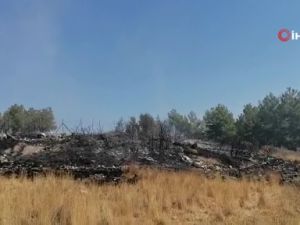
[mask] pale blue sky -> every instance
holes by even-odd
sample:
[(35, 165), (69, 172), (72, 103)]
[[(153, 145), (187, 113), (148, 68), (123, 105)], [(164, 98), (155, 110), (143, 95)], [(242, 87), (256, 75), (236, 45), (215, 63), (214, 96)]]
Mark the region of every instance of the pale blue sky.
[(300, 32), (300, 1), (250, 0), (246, 1), (234, 0), (223, 1), (215, 0), (181, 0), (153, 0), (149, 1), (133, 0), (106, 1), (98, 0), (81, 1), (77, 0), (38, 1), (16, 0), (8, 1), (0, 0), (0, 74), (1, 78), (0, 99), (0, 112), (15, 103), (38, 108), (52, 106), (58, 120), (63, 119), (72, 126), (81, 119), (86, 123), (100, 120), (105, 128), (111, 128), (118, 118), (147, 112), (164, 117), (173, 107), (183, 114), (193, 110), (201, 115), (209, 108), (219, 103), (227, 105), (234, 114), (238, 115), (246, 103), (255, 103), (269, 92), (279, 94), (289, 86), (300, 89), (300, 41), (285, 43), (278, 42), (276, 35), (279, 29), (284, 27)]

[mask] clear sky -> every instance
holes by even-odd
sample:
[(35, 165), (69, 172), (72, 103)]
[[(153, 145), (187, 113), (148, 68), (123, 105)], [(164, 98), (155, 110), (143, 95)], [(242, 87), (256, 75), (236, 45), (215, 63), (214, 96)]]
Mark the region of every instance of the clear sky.
[(64, 120), (72, 126), (81, 119), (86, 123), (100, 120), (105, 128), (111, 128), (118, 118), (146, 112), (163, 117), (173, 108), (183, 114), (193, 110), (201, 116), (209, 108), (219, 103), (227, 105), (234, 114), (239, 115), (245, 103), (256, 103), (270, 92), (278, 94), (290, 86), (300, 90), (300, 40), (283, 43), (277, 39), (277, 32), (283, 27), (300, 32), (300, 1), (266, 0), (230, 0), (226, 1), (214, 0), (154, 0), (148, 1), (134, 0), (90, 1), (72, 0), (42, 1), (14, 0), (10, 1), (0, 0), (0, 112), (15, 103), (38, 108), (52, 106), (58, 120)]

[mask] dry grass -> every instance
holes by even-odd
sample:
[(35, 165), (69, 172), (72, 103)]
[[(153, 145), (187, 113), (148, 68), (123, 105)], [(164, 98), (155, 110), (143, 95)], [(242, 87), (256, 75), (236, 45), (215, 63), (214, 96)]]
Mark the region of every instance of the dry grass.
[(26, 179), (0, 178), (0, 224), (7, 225), (48, 225), (52, 224), (75, 225), (90, 225), (155, 224), (159, 225), (170, 224), (268, 224), (274, 225), (279, 224), (300, 224), (300, 190), (292, 186), (281, 186), (275, 182), (256, 182), (214, 179), (208, 179), (192, 172), (165, 172), (147, 169), (137, 171), (144, 177), (135, 185), (128, 184), (99, 186), (77, 182), (69, 178), (56, 178), (52, 176), (45, 178), (36, 178), (33, 182)]
[(296, 151), (298, 152), (289, 150), (281, 148), (279, 149), (275, 149), (277, 150), (273, 153), (271, 154), (275, 157), (276, 157), (286, 160), (296, 161), (300, 162), (300, 152), (298, 151)]

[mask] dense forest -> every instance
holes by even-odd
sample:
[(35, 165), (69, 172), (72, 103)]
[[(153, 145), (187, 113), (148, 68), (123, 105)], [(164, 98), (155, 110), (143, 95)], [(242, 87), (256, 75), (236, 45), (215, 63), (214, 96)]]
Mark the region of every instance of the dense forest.
[[(174, 109), (169, 112), (167, 118), (162, 121), (159, 117), (155, 118), (148, 113), (142, 114), (138, 118), (132, 117), (126, 121), (121, 119), (116, 123), (115, 131), (128, 133), (131, 138), (138, 139), (159, 137), (161, 135), (168, 136), (174, 140), (182, 138), (197, 138), (216, 141), (224, 144), (239, 145), (250, 145), (257, 147), (264, 145), (269, 145), (283, 147), (296, 150), (300, 145), (300, 92), (289, 87), (285, 92), (278, 96), (271, 93), (266, 96), (256, 105), (246, 104), (241, 114), (236, 119), (226, 106), (220, 104), (206, 111), (203, 117), (198, 117), (196, 113), (192, 111), (187, 115), (183, 115), (179, 113)], [(39, 109), (39, 110), (31, 108), (27, 109), (21, 105), (13, 105), (0, 115), (0, 129), (4, 132), (16, 133), (19, 132), (45, 132), (50, 131), (56, 128), (55, 119), (51, 108)]]

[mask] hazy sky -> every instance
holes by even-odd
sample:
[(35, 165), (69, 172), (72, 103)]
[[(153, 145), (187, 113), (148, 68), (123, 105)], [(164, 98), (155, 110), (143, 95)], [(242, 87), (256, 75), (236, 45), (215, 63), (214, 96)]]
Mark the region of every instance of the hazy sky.
[(300, 40), (287, 43), (280, 43), (276, 36), (279, 29), (285, 27), (300, 32), (300, 1), (251, 0), (247, 1), (193, 0), (186, 1), (166, 0), (149, 1), (133, 0), (108, 1), (97, 0), (79, 1), (73, 0), (43, 1), (11, 0), (13, 1), (0, 0), (0, 74), (1, 78), (0, 99), (0, 112), (15, 103), (38, 108), (52, 106), (58, 120), (63, 119), (72, 126), (81, 119), (86, 123), (100, 120), (105, 128), (110, 128), (118, 118), (147, 112), (164, 117), (170, 109), (174, 108), (183, 114), (193, 110), (201, 115), (209, 108), (219, 103), (227, 105), (235, 115), (239, 114), (246, 103), (255, 103), (269, 92), (279, 94), (289, 86), (300, 89)]

